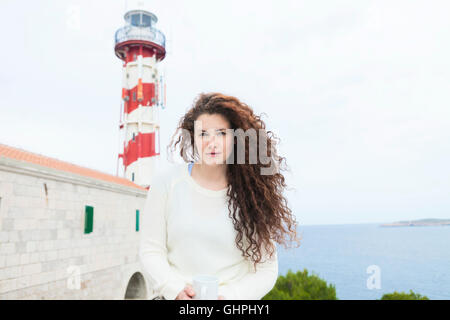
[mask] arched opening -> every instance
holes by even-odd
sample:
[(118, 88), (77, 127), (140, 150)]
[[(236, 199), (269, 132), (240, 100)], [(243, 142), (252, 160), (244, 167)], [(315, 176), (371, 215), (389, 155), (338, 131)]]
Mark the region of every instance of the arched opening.
[(125, 295), (125, 299), (147, 299), (147, 292), (145, 282), (145, 280), (142, 274), (138, 272), (137, 272), (133, 274), (128, 283)]

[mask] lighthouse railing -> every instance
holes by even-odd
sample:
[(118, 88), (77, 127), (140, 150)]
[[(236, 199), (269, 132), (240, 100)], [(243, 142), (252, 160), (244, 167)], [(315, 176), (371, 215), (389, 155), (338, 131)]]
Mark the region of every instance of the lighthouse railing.
[(165, 37), (163, 33), (157, 29), (150, 27), (143, 28), (141, 27), (134, 27), (128, 25), (117, 30), (115, 34), (115, 44), (131, 40), (144, 40), (152, 42), (165, 48)]

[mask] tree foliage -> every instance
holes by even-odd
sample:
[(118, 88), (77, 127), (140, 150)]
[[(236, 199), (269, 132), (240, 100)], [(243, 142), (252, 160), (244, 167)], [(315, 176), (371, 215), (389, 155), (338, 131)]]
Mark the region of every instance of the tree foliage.
[(425, 296), (423, 296), (410, 290), (410, 292), (408, 293), (395, 291), (392, 293), (383, 294), (383, 295), (380, 300), (429, 300), (429, 298)]
[[(334, 284), (329, 284), (325, 281), (314, 274), (309, 274), (306, 269), (293, 273), (290, 268), (286, 275), (278, 276), (276, 283), (272, 290), (265, 295), (261, 300), (339, 300), (336, 296), (336, 290)], [(392, 293), (383, 294), (380, 300), (429, 300), (429, 298), (414, 292), (411, 289), (409, 293), (395, 291)]]
[(322, 280), (318, 276), (313, 274), (309, 275), (306, 269), (294, 273), (289, 269), (285, 276), (279, 276), (273, 289), (262, 298), (262, 300), (337, 300), (335, 287), (331, 284), (327, 285), (326, 281)]

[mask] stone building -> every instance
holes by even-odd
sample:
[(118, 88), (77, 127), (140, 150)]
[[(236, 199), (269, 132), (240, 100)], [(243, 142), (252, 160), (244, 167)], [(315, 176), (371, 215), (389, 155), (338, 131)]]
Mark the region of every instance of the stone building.
[(149, 284), (138, 258), (139, 232), (139, 216), (143, 208), (148, 189), (122, 178), (9, 146), (0, 144), (0, 299), (150, 299), (155, 296), (150, 290)]

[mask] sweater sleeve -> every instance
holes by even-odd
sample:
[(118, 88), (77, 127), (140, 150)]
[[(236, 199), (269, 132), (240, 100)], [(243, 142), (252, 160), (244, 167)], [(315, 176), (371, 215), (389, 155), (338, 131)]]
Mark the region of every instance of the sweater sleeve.
[(168, 188), (161, 176), (157, 176), (150, 186), (143, 211), (141, 234), (140, 239), (139, 258), (150, 280), (154, 290), (168, 300), (174, 300), (178, 294), (182, 291), (185, 286), (185, 282), (181, 276), (168, 262), (167, 257), (166, 235), (167, 231), (166, 208), (166, 203), (168, 196)]
[(232, 282), (219, 286), (218, 294), (223, 295), (226, 300), (261, 300), (274, 286), (278, 277), (278, 259), (277, 250), (274, 242), (271, 240), (272, 243), (275, 249), (273, 256), (269, 259), (268, 253), (264, 255), (263, 262), (256, 265), (256, 273), (254, 268), (253, 263), (246, 260), (249, 265), (249, 272), (242, 277)]

